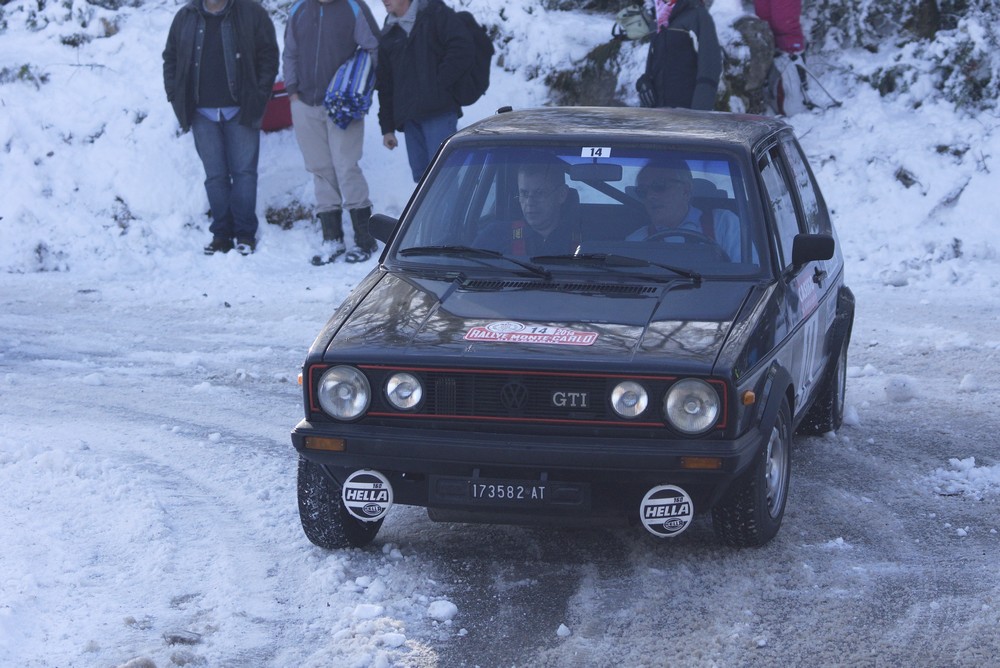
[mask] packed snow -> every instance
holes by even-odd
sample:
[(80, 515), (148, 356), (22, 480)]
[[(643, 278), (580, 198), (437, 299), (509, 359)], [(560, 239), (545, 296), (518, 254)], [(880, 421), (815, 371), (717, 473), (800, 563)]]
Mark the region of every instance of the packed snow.
[[(311, 546), (300, 530), (295, 502), (295, 456), (287, 433), (303, 413), (296, 375), (309, 345), (335, 307), (375, 264), (310, 266), (321, 236), (306, 214), (288, 229), (264, 222), (266, 211), (312, 206), (312, 184), (290, 129), (262, 137), (258, 211), (261, 221), (256, 254), (202, 255), (209, 238), (202, 170), (190, 134), (181, 135), (163, 91), (160, 54), (177, 2), (153, 2), (113, 11), (79, 0), (49, 4), (16, 0), (3, 6), (0, 67), (28, 73), (0, 85), (0, 484), (0, 666), (447, 666), (448, 648), (464, 642), (491, 643), (479, 610), (462, 583), (481, 576), (529, 610), (542, 605), (543, 629), (530, 629), (548, 640), (535, 665), (659, 665), (661, 627), (627, 643), (600, 639), (624, 617), (643, 616), (624, 602), (606, 609), (607, 628), (584, 622), (583, 611), (606, 604), (594, 588), (618, 573), (613, 563), (583, 564), (583, 585), (564, 594), (566, 605), (550, 611), (529, 557), (521, 570), (503, 561), (504, 548), (521, 540), (514, 529), (432, 524), (415, 509), (395, 508), (372, 548), (331, 553)], [(834, 51), (814, 54), (810, 65), (842, 105), (791, 117), (836, 220), (858, 306), (844, 429), (816, 440), (804, 466), (839, 455), (856, 461), (893, 438), (873, 430), (885, 412), (950, 417), (965, 425), (998, 412), (1000, 341), (996, 312), (1000, 273), (995, 237), (1000, 200), (996, 176), (1000, 120), (994, 114), (966, 115), (919, 89), (887, 100), (858, 79), (895, 55)], [(569, 66), (611, 35), (611, 16), (551, 11), (519, 0), (503, 7), (508, 42), (486, 97), (464, 111), (463, 126), (505, 105), (522, 108), (546, 104), (544, 73)], [(962, 447), (965, 440), (996, 445), (996, 433), (964, 434), (955, 426), (938, 456), (909, 460), (886, 475), (929, 503), (962, 502), (953, 519), (929, 510), (920, 520), (937, 539), (981, 540), (995, 555), (1000, 468), (995, 448)], [(704, 578), (712, 594), (737, 601), (749, 590), (783, 591), (788, 582), (750, 583), (739, 559), (703, 545), (675, 571), (647, 547), (647, 535), (622, 549), (650, 583)], [(833, 581), (864, 587), (893, 563), (851, 565), (867, 545), (845, 525), (826, 534), (797, 533), (794, 492), (781, 541), (834, 565)], [(413, 190), (403, 147), (387, 151), (373, 115), (367, 119), (364, 160), (376, 212), (399, 215)], [(707, 620), (691, 633), (703, 653), (687, 655), (689, 665), (727, 665), (727, 652), (780, 652), (782, 634), (762, 628), (748, 603), (743, 620), (723, 629)], [(940, 599), (920, 606), (925, 619), (960, 619), (955, 664), (979, 660), (973, 636), (995, 632), (1000, 586), (988, 571), (968, 575), (988, 581), (986, 592), (951, 615)], [(554, 555), (570, 560), (597, 547), (539, 540), (539, 569)], [(722, 34), (745, 9), (737, 0), (717, 0), (711, 9)], [(838, 631), (816, 621), (817, 650), (836, 660)], [(529, 665), (532, 657), (515, 639), (499, 645), (504, 665)], [(700, 592), (682, 588), (657, 605), (699, 610)], [(888, 511), (872, 496), (837, 501), (857, 515)], [(628, 70), (637, 72), (646, 49), (627, 44)], [(732, 584), (706, 573), (716, 561), (728, 562)], [(496, 10), (486, 0), (469, 0), (467, 7), (482, 17)], [(819, 578), (809, 563), (795, 562), (801, 583)], [(853, 595), (834, 586), (816, 594), (843, 601)], [(903, 652), (907, 639), (890, 637), (888, 646)], [(885, 519), (887, 539), (903, 521)], [(977, 313), (974, 328), (961, 313)]]

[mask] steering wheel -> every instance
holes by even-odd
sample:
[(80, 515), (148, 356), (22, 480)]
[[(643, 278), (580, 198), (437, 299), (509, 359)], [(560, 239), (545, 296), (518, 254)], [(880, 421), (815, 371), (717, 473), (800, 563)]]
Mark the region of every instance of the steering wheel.
[(719, 245), (717, 241), (702, 233), (697, 231), (688, 229), (675, 228), (657, 232), (647, 237), (646, 241), (661, 241), (668, 238), (675, 237), (679, 237), (686, 243), (692, 243), (702, 245), (709, 246), (718, 257), (719, 261), (730, 261), (724, 249)]

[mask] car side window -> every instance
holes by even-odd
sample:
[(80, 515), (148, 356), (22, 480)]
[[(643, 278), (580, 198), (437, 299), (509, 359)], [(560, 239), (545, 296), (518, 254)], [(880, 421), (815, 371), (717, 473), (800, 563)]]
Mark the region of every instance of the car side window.
[(815, 184), (814, 180), (800, 146), (792, 138), (787, 138), (782, 142), (784, 151), (799, 197), (806, 226), (809, 233), (818, 234), (830, 234), (831, 228), (829, 220)]
[(792, 261), (792, 249), (794, 237), (801, 232), (792, 196), (780, 167), (780, 154), (776, 145), (758, 159), (758, 165), (767, 201), (766, 205), (770, 210), (776, 225), (777, 243), (779, 258), (782, 270), (788, 268)]

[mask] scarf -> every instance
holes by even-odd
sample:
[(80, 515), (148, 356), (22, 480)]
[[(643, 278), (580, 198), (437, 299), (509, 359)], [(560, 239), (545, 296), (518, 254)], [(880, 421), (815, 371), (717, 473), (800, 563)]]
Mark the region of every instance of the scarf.
[(412, 0), (409, 7), (402, 17), (398, 17), (390, 13), (386, 14), (385, 27), (386, 30), (393, 25), (399, 25), (409, 37), (409, 35), (415, 22), (416, 16), (419, 8), (420, 0)]
[(677, 0), (655, 0), (656, 20), (657, 31), (667, 27), (669, 22), (670, 14)]

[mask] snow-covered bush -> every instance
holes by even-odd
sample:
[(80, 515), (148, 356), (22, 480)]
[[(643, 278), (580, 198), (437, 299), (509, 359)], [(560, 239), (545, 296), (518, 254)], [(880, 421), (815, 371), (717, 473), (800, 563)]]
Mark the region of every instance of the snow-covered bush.
[(836, 50), (860, 47), (875, 53), (893, 49), (897, 51), (894, 64), (861, 76), (884, 95), (904, 94), (917, 89), (918, 97), (933, 89), (957, 107), (973, 111), (996, 106), (1000, 83), (1000, 5), (993, 0), (862, 0), (846, 3), (841, 0), (816, 0), (804, 6), (804, 21), (809, 28), (810, 50), (835, 54)]

